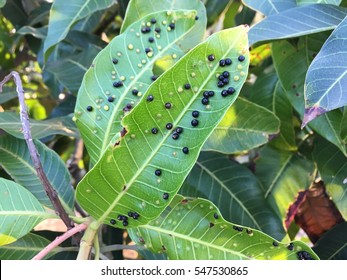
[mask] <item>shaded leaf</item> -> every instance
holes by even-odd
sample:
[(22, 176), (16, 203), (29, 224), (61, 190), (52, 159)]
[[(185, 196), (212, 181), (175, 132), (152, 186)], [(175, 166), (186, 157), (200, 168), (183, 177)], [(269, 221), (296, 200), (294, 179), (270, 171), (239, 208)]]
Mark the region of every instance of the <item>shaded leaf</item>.
[(249, 7), (255, 10), (256, 10), (266, 16), (270, 16), (269, 15), (281, 13), (286, 10), (296, 7), (296, 1), (294, 0), (265, 0), (261, 1), (257, 0), (243, 0), (243, 3)]
[[(121, 35), (114, 38), (107, 47), (100, 52), (93, 62), (93, 66), (87, 72), (84, 78), (78, 94), (75, 115), (77, 119), (77, 124), (93, 164), (98, 160), (114, 136), (122, 130), (120, 123), (125, 113), (122, 109), (129, 110), (126, 106), (133, 107), (146, 91), (152, 81), (153, 74), (152, 69), (157, 59), (167, 56), (174, 57), (176, 62), (184, 53), (179, 47), (185, 34), (191, 30), (196, 23), (194, 11), (172, 11), (169, 17), (166, 12), (151, 14), (130, 26), (128, 30)], [(160, 35), (152, 28), (150, 32), (141, 33), (142, 23), (150, 22), (153, 17), (157, 20), (155, 27), (161, 28)], [(175, 19), (175, 29), (169, 32), (166, 25)], [(115, 88), (113, 82), (122, 82), (122, 86)], [(94, 108), (93, 112), (86, 112), (88, 105)], [(149, 38), (155, 38), (158, 43), (149, 43)], [(150, 48), (148, 53), (146, 55), (146, 48)], [(166, 22), (165, 26), (161, 22)], [(123, 81), (119, 78), (123, 77)]]
[(0, 0), (0, 7), (1, 9), (4, 5), (5, 7), (6, 1), (6, 0)]
[[(39, 139), (48, 136), (57, 134), (72, 137), (78, 138), (79, 134), (76, 127), (73, 122), (71, 116), (62, 117), (44, 120), (42, 121), (30, 120), (31, 131), (33, 139)], [(17, 113), (9, 112), (2, 112), (0, 115), (0, 128), (4, 130), (8, 133), (18, 138), (24, 139), (22, 131), (22, 124), (19, 116)]]
[[(304, 82), (306, 73), (310, 63), (315, 55), (317, 54), (327, 37), (327, 33), (323, 33), (300, 38), (295, 46), (287, 41), (274, 42), (272, 45), (272, 51), (275, 68), (282, 85), (286, 92), (287, 96), (294, 108), (302, 118), (304, 111)], [(317, 118), (317, 119), (311, 122), (309, 126), (326, 139), (338, 147), (345, 153), (346, 153), (345, 145), (340, 135), (340, 126), (342, 117), (342, 113), (338, 110), (334, 110)]]
[(342, 137), (344, 143), (347, 144), (347, 105), (344, 110), (343, 116), (341, 122), (341, 133), (340, 131), (341, 139)]
[(0, 93), (0, 105), (7, 102), (7, 101), (11, 100), (15, 98), (17, 98), (17, 93), (16, 91), (12, 89), (7, 87), (3, 87), (3, 91), (1, 92)]
[[(30, 233), (14, 242), (0, 247), (0, 260), (29, 260), (31, 259), (50, 243), (50, 241), (40, 236)], [(49, 255), (50, 257), (56, 250), (53, 249)]]
[[(94, 167), (83, 179), (77, 187), (77, 199), (83, 208), (99, 221), (110, 224), (110, 219), (116, 219), (119, 214), (123, 215), (131, 211), (138, 212), (142, 217), (129, 221), (129, 227), (147, 223), (157, 217), (162, 212), (181, 186), (185, 178), (193, 166), (204, 143), (225, 114), (236, 98), (246, 78), (249, 61), (247, 38), (247, 27), (242, 26), (235, 28), (221, 31), (210, 36), (205, 42), (198, 45), (155, 81), (148, 89), (140, 103), (128, 114), (123, 118), (122, 123), (124, 129), (120, 135), (112, 141), (102, 157)], [(215, 77), (227, 69), (234, 78), (233, 86), (236, 92), (226, 97), (220, 96), (221, 89), (217, 87), (218, 79)], [(228, 57), (235, 62), (241, 53), (245, 54), (241, 58), (245, 73), (241, 76), (240, 71), (235, 64), (224, 67), (219, 67), (219, 59)], [(202, 91), (215, 91), (215, 95), (209, 99), (209, 105), (202, 105)], [(192, 114), (194, 110), (201, 111), (197, 119), (193, 119)], [(215, 55), (215, 61), (207, 60), (210, 53)], [(186, 146), (189, 150), (185, 152), (181, 149)], [(172, 124), (172, 128), (167, 128), (168, 123)], [(124, 227), (117, 222), (116, 227)], [(173, 132), (179, 127), (179, 133)], [(164, 106), (169, 102), (170, 106)]]
[(160, 252), (165, 252), (170, 260), (174, 260), (178, 259), (185, 260), (231, 260), (260, 259), (288, 259), (297, 260), (299, 251), (306, 250), (312, 259), (318, 259), (309, 247), (300, 241), (293, 241), (293, 251), (287, 248), (288, 244), (279, 243), (267, 235), (257, 230), (245, 229), (237, 225), (228, 222), (224, 220), (216, 206), (207, 200), (203, 199), (185, 199), (184, 197), (177, 195), (169, 206), (160, 217), (147, 225), (143, 225), (130, 230), (130, 236), (137, 244), (144, 244), (155, 253)]
[(16, 32), (17, 34), (24, 35), (31, 35), (36, 38), (43, 39), (46, 37), (47, 33), (47, 27), (43, 27), (35, 28), (31, 26), (23, 26), (17, 31)]
[(314, 169), (312, 162), (300, 156), (299, 154), (291, 152), (276, 150), (266, 145), (261, 151), (258, 159), (256, 162), (256, 175), (261, 181), (264, 188), (265, 195), (264, 196), (269, 202), (273, 209), (278, 213), (279, 217), (284, 217), (290, 205), (295, 199), (299, 191), (308, 188), (310, 185), (312, 180), (311, 176)]
[(281, 13), (270, 16), (260, 22), (252, 27), (249, 32), (249, 37), (250, 45), (257, 43), (288, 38), (292, 38), (334, 29), (343, 20), (346, 15), (347, 9), (333, 5), (317, 4), (312, 4), (314, 5), (302, 6), (290, 9)]
[(90, 0), (77, 0), (68, 2), (63, 0), (55, 0), (51, 8), (49, 20), (48, 31), (47, 36), (44, 42), (44, 56), (46, 61), (52, 51), (54, 46), (64, 39), (67, 35), (72, 26), (80, 20), (96, 12), (107, 8), (114, 4), (115, 0), (104, 0), (100, 1)]
[(318, 241), (313, 248), (316, 254), (323, 260), (347, 260), (347, 222), (344, 222), (337, 225), (332, 229), (323, 235)]
[(317, 3), (328, 4), (336, 5), (338, 6), (343, 1), (341, 0), (296, 0), (297, 4), (297, 5), (301, 6), (299, 5), (305, 5)]
[(167, 260), (167, 256), (163, 253), (154, 253), (151, 251), (147, 249), (141, 249), (137, 252), (144, 258), (142, 259), (149, 260)]
[[(127, 8), (126, 14), (121, 28), (121, 33), (124, 33), (129, 26), (143, 18), (147, 17), (150, 14), (161, 11), (167, 12), (169, 14), (174, 11), (181, 10), (195, 10), (197, 13), (198, 19), (196, 24), (182, 36), (180, 44), (180, 48), (185, 52), (196, 46), (197, 44), (201, 42), (205, 34), (205, 30), (207, 21), (206, 14), (206, 10), (204, 4), (199, 0), (177, 0), (173, 1), (169, 0), (146, 0), (146, 4), (141, 0), (131, 0)], [(166, 22), (170, 22), (169, 20)]]
[(265, 108), (244, 99), (238, 98), (219, 124), (214, 130), (212, 134), (204, 145), (202, 150), (210, 150), (217, 151), (228, 154), (234, 153), (238, 153), (258, 147), (268, 142), (271, 135), (278, 133), (280, 123), (277, 117), (271, 112)]
[(318, 54), (310, 65), (310, 66), (307, 72), (305, 84), (305, 113), (303, 121), (303, 126), (321, 114), (323, 114), (328, 111), (347, 105), (347, 54), (346, 50), (347, 30), (347, 16), (336, 28), (324, 44)]
[(254, 228), (262, 231), (278, 239), (282, 239), (284, 235), (284, 231), (281, 220), (273, 212), (265, 199), (261, 184), (260, 182), (249, 169), (229, 159), (225, 156), (221, 154), (208, 152), (210, 153), (202, 153), (179, 192), (183, 195), (191, 197), (199, 197), (208, 199), (218, 207), (224, 218), (234, 223)]
[(45, 210), (35, 197), (26, 189), (14, 182), (0, 178), (0, 246), (12, 243), (24, 236), (29, 232), (40, 222), (49, 218), (56, 218), (57, 216), (53, 214), (45, 212)]
[(282, 87), (275, 72), (270, 72), (270, 73), (259, 76), (253, 86), (251, 91), (251, 95), (249, 99), (253, 102), (265, 107), (270, 110), (279, 118), (280, 122), (280, 133), (275, 139), (271, 140), (270, 145), (279, 149), (291, 151), (295, 151), (297, 149), (295, 141), (295, 134), (293, 120), (293, 110), (291, 105), (287, 97), (285, 92)]
[(204, 2), (206, 9), (207, 17), (208, 21), (208, 25), (210, 25), (214, 23), (216, 21), (227, 6), (229, 4), (230, 0), (221, 0), (217, 1), (213, 0), (205, 0)]
[[(38, 200), (43, 205), (53, 209), (53, 207), (38, 177), (35, 169), (25, 140), (18, 139), (8, 135), (0, 137), (0, 164), (11, 177), (19, 184), (23, 186), (33, 194)], [(43, 168), (48, 180), (56, 191), (62, 203), (66, 209), (70, 209), (72, 211), (74, 203), (74, 193), (71, 184), (71, 180), (69, 172), (66, 167), (65, 164), (55, 152), (47, 147), (39, 141), (35, 141), (35, 143)]]
[(313, 158), (317, 165), (320, 174), (326, 186), (327, 191), (329, 195), (337, 206), (339, 210), (345, 219), (347, 219), (347, 186), (346, 182), (347, 174), (347, 160), (345, 156), (334, 146), (325, 140), (323, 139), (317, 139), (314, 143)]

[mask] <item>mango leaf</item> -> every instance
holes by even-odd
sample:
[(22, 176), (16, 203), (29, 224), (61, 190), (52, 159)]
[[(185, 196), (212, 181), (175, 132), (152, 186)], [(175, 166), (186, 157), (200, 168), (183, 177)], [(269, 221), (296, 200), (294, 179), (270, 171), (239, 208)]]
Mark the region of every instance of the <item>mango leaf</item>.
[(250, 29), (249, 36), (250, 45), (262, 43), (268, 41), (297, 37), (334, 29), (346, 16), (347, 9), (332, 5), (316, 4), (306, 6), (302, 6), (287, 10), (279, 14), (272, 15), (255, 25)]
[(313, 248), (316, 254), (323, 260), (347, 260), (347, 222), (339, 224), (323, 235), (318, 241)]
[(278, 133), (280, 124), (279, 119), (271, 112), (265, 108), (244, 99), (238, 98), (222, 120), (214, 130), (203, 147), (203, 150), (208, 151), (217, 151), (228, 154), (234, 153), (238, 153), (258, 147), (268, 142), (270, 137), (271, 136)]
[(103, 0), (99, 1), (89, 0), (79, 0), (71, 1), (59, 0), (55, 0), (51, 8), (49, 19), (48, 31), (47, 36), (44, 42), (44, 57), (46, 61), (53, 50), (54, 46), (64, 39), (67, 35), (72, 26), (82, 19), (100, 10), (106, 9), (116, 2), (113, 0)]
[[(102, 157), (94, 167), (83, 179), (77, 187), (77, 199), (84, 209), (100, 222), (111, 224), (118, 227), (125, 227), (120, 222), (114, 223), (118, 215), (126, 215), (130, 211), (136, 211), (141, 217), (128, 222), (131, 227), (145, 224), (159, 216), (177, 192), (186, 177), (193, 166), (204, 143), (235, 100), (247, 76), (249, 58), (246, 26), (241, 26), (236, 28), (224, 30), (214, 34), (205, 41), (194, 48), (154, 82), (148, 89), (140, 103), (127, 115), (123, 118), (122, 123), (124, 129), (120, 135), (112, 141)], [(224, 90), (216, 85), (220, 81), (216, 76), (221, 74), (225, 71), (229, 72), (230, 80), (230, 86), (222, 86), (235, 93), (223, 97), (220, 92)], [(221, 67), (219, 60), (227, 58), (231, 59), (232, 64)], [(214, 91), (213, 97), (210, 93), (208, 98), (203, 98), (203, 91)], [(237, 67), (236, 60), (240, 60), (241, 67)]]
[(6, 102), (15, 98), (17, 98), (17, 93), (14, 89), (7, 87), (4, 86), (2, 92), (0, 92), (0, 104), (2, 104)]
[(299, 154), (291, 152), (277, 150), (266, 145), (261, 151), (256, 163), (256, 170), (255, 174), (261, 182), (264, 188), (264, 196), (269, 202), (273, 209), (278, 213), (279, 217), (285, 217), (286, 212), (290, 205), (295, 199), (299, 191), (307, 188), (310, 186), (312, 179), (311, 177), (314, 171), (314, 167), (312, 162), (300, 156)]
[(14, 242), (28, 233), (40, 222), (49, 218), (57, 218), (56, 215), (46, 212), (37, 199), (27, 190), (15, 182), (0, 178), (0, 246), (2, 246)]
[(132, 240), (139, 244), (144, 244), (155, 253), (160, 252), (165, 252), (170, 260), (219, 260), (274, 259), (288, 259), (297, 260), (303, 254), (302, 251), (307, 252), (311, 259), (319, 259), (308, 246), (302, 242), (296, 241), (290, 244), (279, 243), (274, 239), (267, 235), (259, 231), (248, 228), (244, 228), (226, 221), (214, 204), (207, 200), (203, 199), (193, 199), (187, 198), (177, 195), (160, 217), (147, 225), (142, 225), (137, 228), (129, 230)]
[(252, 88), (250, 97), (249, 98), (251, 101), (265, 107), (273, 112), (280, 120), (280, 132), (278, 136), (270, 142), (270, 145), (279, 149), (290, 151), (294, 151), (297, 149), (295, 141), (295, 134), (293, 122), (293, 110), (291, 105), (287, 97), (285, 92), (282, 87), (275, 72), (269, 72), (271, 73), (263, 74), (258, 77)]
[(316, 164), (322, 178), (326, 186), (327, 191), (332, 199), (335, 203), (344, 218), (347, 219), (347, 186), (346, 182), (347, 174), (347, 159), (336, 147), (332, 145), (328, 142), (323, 139), (317, 139), (314, 143), (313, 158)]
[(177, 0), (173, 1), (169, 0), (146, 0), (146, 4), (141, 0), (133, 0), (129, 2), (129, 3), (121, 29), (121, 33), (124, 33), (129, 26), (152, 13), (163, 11), (169, 14), (175, 11), (180, 10), (196, 10), (198, 19), (196, 24), (186, 33), (182, 37), (179, 47), (185, 52), (196, 46), (197, 44), (201, 42), (205, 34), (206, 24), (207, 24), (206, 11), (204, 4), (199, 0)]
[[(61, 117), (39, 121), (34, 120), (30, 119), (31, 130), (32, 136), (35, 139), (43, 138), (47, 136), (58, 134), (76, 138), (79, 138), (79, 134), (77, 129), (73, 121), (71, 116), (64, 116), (66, 117)], [(8, 133), (18, 138), (23, 139), (22, 126), (19, 115), (13, 112), (2, 112), (0, 115), (0, 128), (4, 130)]]
[[(29, 260), (31, 259), (50, 243), (50, 241), (40, 236), (30, 233), (14, 242), (0, 247), (0, 260)], [(48, 256), (51, 256), (56, 250), (54, 248)]]
[[(274, 42), (272, 45), (272, 51), (274, 64), (279, 78), (283, 87), (286, 92), (287, 96), (294, 108), (303, 119), (304, 109), (304, 86), (305, 76), (310, 63), (318, 52), (328, 36), (328, 33), (321, 33), (300, 38), (295, 46), (287, 41)], [(345, 144), (340, 135), (342, 116), (342, 112), (339, 110), (334, 110), (323, 115), (312, 121), (309, 126), (316, 132), (335, 145), (345, 154), (346, 154)]]
[(304, 126), (310, 121), (314, 119), (318, 116), (334, 109), (347, 105), (347, 53), (345, 50), (345, 43), (347, 39), (347, 15), (344, 20), (339, 24), (324, 44), (316, 57), (311, 64), (306, 75), (305, 88), (305, 113), (302, 126)]
[(343, 140), (344, 143), (347, 144), (347, 105), (344, 109), (343, 118), (342, 116), (340, 131), (340, 135)]
[(343, 1), (341, 0), (296, 0), (298, 6), (303, 5), (313, 4), (315, 3), (330, 4), (338, 6)]
[(216, 153), (208, 152), (200, 155), (198, 160), (181, 188), (180, 193), (185, 196), (206, 198), (215, 204), (226, 219), (240, 225), (254, 228), (266, 233), (278, 239), (282, 239), (285, 233), (282, 225), (282, 221), (277, 217), (269, 206), (264, 197), (264, 193), (260, 182), (248, 168), (230, 160), (227, 156)]
[(232, 1), (228, 0), (221, 0), (217, 1), (211, 0), (205, 0), (202, 2), (204, 2), (206, 9), (207, 17), (208, 21), (208, 25), (210, 25), (214, 23), (220, 16), (223, 12), (229, 3), (230, 2)]
[(29, 26), (23, 26), (17, 31), (16, 32), (17, 34), (24, 35), (31, 35), (36, 38), (40, 39), (44, 39), (46, 37), (47, 33), (47, 27), (33, 28), (35, 27)]
[[(179, 47), (185, 34), (191, 30), (196, 23), (196, 11), (184, 11), (172, 11), (169, 16), (166, 11), (151, 14), (131, 25), (125, 33), (113, 39), (107, 47), (99, 53), (84, 78), (78, 94), (75, 112), (76, 122), (93, 163), (97, 162), (113, 137), (122, 129), (120, 122), (125, 112), (130, 110), (154, 80), (152, 69), (156, 60), (167, 56), (174, 57), (176, 62), (183, 55), (183, 51)], [(142, 24), (151, 23), (150, 32), (145, 31)], [(174, 20), (175, 22), (173, 31), (168, 25)], [(119, 87), (114, 88), (113, 83), (121, 83)], [(161, 28), (160, 34), (156, 32), (155, 28)], [(86, 108), (91, 108), (94, 112), (88, 112)], [(156, 23), (152, 24), (150, 19), (155, 19)], [(157, 41), (152, 43), (147, 40), (153, 40)]]
[[(0, 164), (13, 179), (19, 184), (23, 186), (33, 194), (38, 200), (42, 204), (52, 209), (54, 209), (37, 175), (37, 173), (33, 165), (25, 140), (15, 138), (12, 136), (8, 135), (6, 136), (0, 136)], [(47, 147), (39, 141), (35, 141), (36, 148), (37, 148), (44, 171), (50, 183), (57, 192), (64, 207), (72, 211), (74, 203), (74, 192), (71, 184), (71, 180), (69, 172), (66, 167), (65, 164), (55, 152)]]
[(271, 16), (269, 15), (281, 13), (286, 10), (296, 7), (296, 1), (294, 0), (265, 0), (261, 1), (257, 0), (243, 0), (242, 2), (249, 7), (255, 10), (256, 10), (266, 16)]
[(6, 0), (0, 0), (0, 8), (4, 7), (6, 3)]

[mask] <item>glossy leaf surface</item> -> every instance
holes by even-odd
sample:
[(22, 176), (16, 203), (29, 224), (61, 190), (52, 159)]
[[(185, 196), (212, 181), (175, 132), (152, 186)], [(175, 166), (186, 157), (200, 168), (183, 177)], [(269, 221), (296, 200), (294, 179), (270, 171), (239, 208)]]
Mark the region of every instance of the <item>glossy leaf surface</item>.
[(287, 259), (298, 260), (298, 251), (305, 251), (309, 253), (311, 258), (318, 259), (317, 257), (309, 247), (300, 241), (296, 241), (292, 243), (292, 250), (287, 249), (288, 244), (280, 243), (263, 233), (259, 231), (241, 227), (230, 223), (224, 220), (217, 207), (207, 200), (203, 199), (185, 199), (184, 197), (177, 195), (170, 205), (159, 218), (146, 225), (141, 226), (130, 231), (131, 237), (137, 244), (144, 244), (154, 252), (165, 252), (170, 260), (224, 260), (269, 259)]
[[(162, 212), (181, 186), (196, 160), (203, 144), (223, 117), (236, 98), (246, 78), (249, 61), (247, 38), (247, 27), (241, 26), (236, 28), (221, 31), (212, 35), (204, 42), (194, 48), (177, 63), (156, 80), (149, 88), (141, 101), (122, 121), (124, 130), (119, 137), (114, 139), (100, 160), (78, 185), (77, 190), (77, 198), (82, 207), (95, 218), (101, 222), (110, 223), (111, 219), (117, 219), (118, 215), (126, 215), (130, 211), (140, 213), (140, 218), (129, 221), (129, 226), (136, 226), (147, 223), (157, 217)], [(219, 79), (215, 76), (228, 70), (230, 77), (230, 85), (224, 86), (225, 90), (232, 85), (236, 92), (223, 98), (221, 94), (222, 89), (217, 86)], [(209, 97), (208, 104), (202, 104), (203, 91), (214, 91), (214, 96)], [(234, 63), (224, 67), (219, 66), (219, 59), (230, 58)], [(199, 116), (192, 117), (192, 111), (199, 111)], [(212, 62), (207, 58), (212, 54), (216, 57)], [(242, 61), (240, 67), (235, 66), (238, 59)], [(115, 226), (124, 227), (119, 222)]]
[(294, 0), (261, 0), (263, 1), (255, 0), (243, 0), (244, 4), (245, 4), (251, 8), (260, 12), (264, 15), (267, 16), (274, 14), (277, 14), (289, 9), (296, 7), (296, 1)]

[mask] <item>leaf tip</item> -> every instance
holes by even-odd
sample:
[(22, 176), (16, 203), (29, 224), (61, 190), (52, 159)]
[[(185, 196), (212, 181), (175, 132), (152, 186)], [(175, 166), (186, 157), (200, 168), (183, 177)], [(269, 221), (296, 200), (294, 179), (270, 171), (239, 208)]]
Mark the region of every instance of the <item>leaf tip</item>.
[(328, 111), (323, 108), (318, 106), (313, 106), (315, 107), (307, 108), (305, 109), (304, 118), (301, 127), (302, 130), (309, 122), (313, 120), (320, 115), (325, 113)]

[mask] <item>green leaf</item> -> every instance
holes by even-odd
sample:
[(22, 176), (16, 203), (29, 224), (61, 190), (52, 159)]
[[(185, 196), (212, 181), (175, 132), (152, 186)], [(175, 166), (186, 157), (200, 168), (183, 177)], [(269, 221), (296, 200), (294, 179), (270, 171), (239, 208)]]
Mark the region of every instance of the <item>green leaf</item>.
[(314, 246), (313, 249), (318, 256), (323, 260), (347, 260), (347, 222), (339, 224), (334, 227), (323, 235), (317, 242)]
[[(71, 116), (64, 116), (66, 117), (61, 117), (39, 121), (34, 120), (30, 119), (31, 132), (34, 139), (39, 139), (48, 136), (57, 134), (77, 138), (79, 138), (79, 134)], [(2, 112), (0, 115), (0, 128), (4, 130), (8, 133), (18, 138), (23, 139), (22, 127), (22, 123), (18, 114), (13, 112)]]
[(75, 24), (80, 20), (96, 12), (107, 8), (114, 4), (115, 0), (103, 0), (99, 1), (91, 0), (78, 0), (72, 1), (58, 0), (54, 0), (50, 13), (49, 21), (48, 30), (47, 36), (44, 42), (44, 57), (46, 61), (53, 49), (53, 47), (65, 38), (72, 27)]
[[(14, 242), (0, 247), (0, 260), (29, 260), (31, 259), (50, 243), (50, 241), (40, 236), (30, 233)], [(55, 250), (52, 250), (49, 256), (51, 256)]]
[(264, 193), (260, 182), (249, 169), (235, 162), (230, 160), (227, 156), (216, 153), (202, 153), (186, 180), (180, 191), (180, 194), (191, 197), (199, 197), (208, 199), (216, 205), (226, 219), (240, 225), (254, 228), (262, 231), (278, 239), (282, 239), (284, 235), (284, 231), (281, 220), (277, 217), (269, 206), (264, 197)]
[(256, 162), (256, 170), (255, 174), (259, 179), (264, 187), (264, 196), (269, 202), (272, 207), (278, 214), (280, 218), (284, 218), (289, 207), (295, 200), (300, 190), (303, 190), (309, 187), (312, 181), (311, 175), (312, 176), (314, 169), (312, 162), (293, 152), (282, 151), (265, 146), (261, 151), (257, 161)]
[(340, 127), (341, 133), (340, 131), (341, 139), (342, 137), (344, 143), (347, 144), (347, 107), (345, 107), (343, 115), (341, 122), (341, 129)]
[(328, 4), (336, 5), (338, 6), (343, 1), (341, 0), (296, 0), (298, 6), (303, 5), (305, 5), (317, 3)]
[(346, 15), (347, 9), (332, 5), (318, 4), (312, 4), (314, 5), (302, 6), (290, 9), (281, 13), (270, 16), (252, 27), (249, 32), (249, 37), (250, 45), (257, 43), (288, 38), (299, 37), (305, 35), (311, 34), (334, 29), (344, 18)]
[(4, 7), (6, 3), (6, 0), (0, 0), (0, 8)]
[(298, 252), (304, 250), (308, 252), (313, 259), (319, 259), (308, 246), (302, 242), (298, 241), (294, 241), (292, 251), (287, 248), (288, 244), (280, 243), (273, 239), (269, 236), (257, 230), (245, 229), (241, 227), (230, 223), (224, 220), (216, 206), (207, 200), (203, 199), (185, 199), (184, 197), (177, 195), (169, 206), (159, 218), (147, 225), (142, 225), (137, 228), (129, 230), (132, 240), (139, 244), (145, 243), (148, 248), (155, 252), (165, 252), (170, 260), (224, 260), (269, 259), (287, 259), (298, 260)]
[[(129, 226), (136, 226), (147, 223), (157, 217), (162, 212), (181, 186), (185, 178), (193, 166), (204, 143), (225, 114), (236, 98), (247, 76), (249, 61), (246, 25), (221, 31), (210, 36), (205, 42), (198, 45), (155, 81), (148, 89), (140, 103), (127, 115), (122, 119), (122, 124), (125, 129), (120, 137), (114, 139), (100, 160), (78, 185), (77, 190), (77, 198), (82, 207), (100, 222), (111, 224), (109, 219), (116, 219), (119, 214), (123, 215), (131, 211), (136, 211), (142, 216), (138, 219), (129, 221)], [(221, 89), (217, 87), (218, 78), (215, 76), (226, 70), (229, 71), (235, 93), (226, 97), (220, 96)], [(211, 97), (208, 105), (202, 105), (202, 91), (215, 91), (215, 96)], [(219, 67), (219, 60), (223, 58), (229, 58), (234, 62), (231, 66)], [(241, 53), (245, 56), (240, 68), (235, 62)], [(201, 111), (199, 115), (192, 125), (192, 113), (196, 110)], [(173, 130), (180, 127), (184, 130), (180, 134), (173, 134)], [(214, 61), (209, 61), (208, 56), (212, 54), (216, 57)], [(181, 151), (184, 146), (189, 148), (188, 154)], [(172, 123), (172, 129), (165, 128), (168, 123)], [(171, 103), (171, 108), (164, 107), (167, 102)], [(191, 88), (183, 89), (188, 82)], [(117, 222), (116, 227), (124, 227)]]
[(324, 44), (320, 51), (311, 64), (307, 72), (305, 84), (305, 113), (303, 122), (303, 126), (320, 115), (337, 108), (347, 105), (347, 54), (345, 45), (347, 38), (347, 15), (344, 20), (339, 24)]
[(179, 10), (195, 10), (199, 19), (195, 25), (186, 33), (182, 37), (180, 44), (180, 48), (185, 52), (194, 47), (201, 42), (205, 34), (206, 24), (207, 22), (205, 5), (199, 0), (177, 0), (173, 1), (169, 0), (146, 0), (146, 4), (141, 0), (133, 0), (129, 2), (129, 3), (123, 23), (121, 29), (121, 33), (124, 33), (129, 26), (138, 21), (146, 17), (150, 14), (157, 12), (162, 11), (169, 13)]
[[(272, 45), (272, 51), (274, 64), (279, 78), (283, 87), (286, 92), (287, 96), (294, 108), (303, 119), (304, 109), (304, 86), (305, 76), (311, 61), (320, 49), (328, 34), (324, 33), (322, 34), (316, 34), (300, 38), (295, 46), (287, 41), (274, 42)], [(317, 118), (308, 125), (316, 132), (339, 148), (344, 153), (346, 153), (345, 144), (341, 138), (340, 134), (342, 114), (339, 110), (334, 110)]]
[[(25, 140), (15, 138), (12, 136), (8, 135), (6, 136), (0, 136), (0, 164), (13, 179), (19, 184), (23, 186), (28, 190), (39, 200), (41, 204), (53, 209), (53, 207), (37, 175), (37, 173), (33, 165)], [(71, 180), (69, 172), (66, 167), (65, 164), (55, 152), (47, 147), (39, 141), (34, 141), (45, 173), (49, 182), (57, 192), (60, 199), (65, 208), (72, 211), (74, 204), (74, 192), (71, 184)]]
[[(92, 163), (96, 163), (113, 138), (123, 128), (120, 124), (128, 105), (133, 106), (146, 91), (152, 81), (153, 74), (152, 69), (157, 60), (166, 56), (175, 57), (176, 62), (183, 54), (180, 45), (185, 34), (191, 30), (196, 23), (195, 16), (195, 11), (174, 11), (168, 16), (166, 11), (151, 14), (133, 24), (121, 35), (113, 39), (107, 47), (100, 52), (93, 62), (93, 66), (87, 72), (84, 78), (78, 94), (75, 115), (77, 119), (77, 125), (90, 155)], [(141, 33), (142, 24), (149, 23), (153, 17), (157, 22), (152, 28), (151, 33)], [(167, 24), (175, 19), (175, 29), (169, 32)], [(114, 88), (113, 83), (122, 79), (123, 87)], [(94, 108), (93, 112), (86, 112), (87, 105)], [(157, 43), (151, 43), (147, 40), (153, 36)], [(156, 33), (153, 27), (161, 28), (160, 34)], [(150, 52), (146, 55), (145, 48), (151, 48)], [(112, 63), (113, 59), (118, 59), (117, 65)], [(108, 97), (115, 101), (108, 103)], [(136, 96), (132, 93), (134, 89)]]
[(6, 103), (6, 102), (15, 98), (17, 98), (17, 92), (11, 88), (5, 87), (4, 85), (2, 93), (1, 91), (0, 94), (0, 104)]
[(217, 1), (213, 0), (204, 0), (205, 4), (208, 21), (208, 25), (210, 25), (214, 23), (220, 16), (223, 12), (227, 6), (229, 4), (230, 0), (221, 0)]
[(270, 136), (279, 132), (280, 123), (278, 118), (271, 112), (265, 108), (239, 97), (215, 129), (203, 147), (203, 150), (210, 150), (217, 151), (228, 154), (234, 153), (238, 153), (258, 147), (268, 142)]
[(321, 176), (326, 186), (327, 191), (332, 199), (335, 203), (344, 218), (347, 219), (347, 187), (346, 183), (347, 173), (347, 158), (333, 145), (323, 139), (317, 139), (314, 143), (313, 158), (316, 163)]
[(16, 32), (17, 34), (24, 35), (31, 35), (36, 38), (41, 39), (42, 39), (46, 38), (47, 32), (47, 27), (33, 28), (35, 27), (29, 26), (23, 26), (17, 31)]
[(26, 189), (14, 182), (1, 178), (0, 179), (0, 246), (2, 246), (14, 242), (28, 233), (39, 223), (44, 220), (50, 218), (57, 218), (56, 215), (46, 212), (42, 206), (34, 196)]
[(297, 149), (295, 141), (295, 134), (293, 122), (293, 110), (291, 105), (287, 97), (285, 92), (282, 87), (275, 72), (270, 72), (270, 73), (259, 76), (254, 84), (252, 88), (250, 99), (253, 102), (265, 107), (273, 112), (280, 120), (280, 132), (278, 136), (270, 142), (270, 145), (279, 149), (290, 151), (294, 151)]
[(255, 10), (256, 10), (266, 16), (270, 16), (269, 15), (281, 13), (286, 10), (296, 7), (296, 1), (294, 0), (265, 0), (261, 1), (257, 0), (243, 0), (243, 3), (249, 7)]

